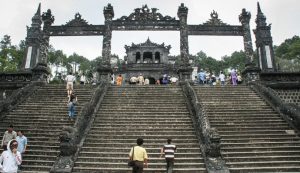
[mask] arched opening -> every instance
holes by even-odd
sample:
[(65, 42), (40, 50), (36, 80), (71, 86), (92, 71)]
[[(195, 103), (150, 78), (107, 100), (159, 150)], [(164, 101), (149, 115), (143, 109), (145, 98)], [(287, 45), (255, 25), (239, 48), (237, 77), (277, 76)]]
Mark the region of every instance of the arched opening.
[(142, 53), (138, 52), (136, 54), (136, 63), (141, 63), (141, 54)]
[(144, 52), (143, 57), (143, 63), (152, 63), (152, 52)]
[(155, 63), (160, 63), (161, 62), (160, 59), (160, 52), (155, 52)]

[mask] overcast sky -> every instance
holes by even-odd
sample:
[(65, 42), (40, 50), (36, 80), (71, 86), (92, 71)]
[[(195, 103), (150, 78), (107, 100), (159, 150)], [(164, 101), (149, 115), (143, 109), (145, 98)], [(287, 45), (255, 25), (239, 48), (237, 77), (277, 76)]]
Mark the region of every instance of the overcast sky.
[[(250, 25), (251, 30), (255, 29), (255, 22), (257, 11), (257, 1), (253, 0), (39, 0), (0, 0), (0, 36), (2, 40), (4, 34), (10, 35), (13, 44), (19, 44), (20, 40), (25, 40), (26, 34), (26, 26), (31, 26), (31, 19), (35, 13), (40, 2), (41, 2), (43, 12), (50, 8), (55, 18), (54, 25), (62, 25), (74, 18), (75, 13), (79, 12), (86, 21), (90, 24), (104, 24), (103, 8), (110, 2), (114, 8), (115, 19), (125, 15), (127, 16), (132, 13), (134, 9), (142, 7), (142, 5), (147, 4), (149, 8), (158, 8), (161, 15), (168, 15), (177, 19), (177, 10), (180, 3), (184, 3), (188, 8), (188, 24), (201, 24), (210, 19), (210, 13), (214, 10), (219, 14), (219, 18), (225, 23), (232, 25), (240, 25), (238, 17), (244, 7), (251, 12), (252, 16)], [(300, 0), (259, 0), (263, 12), (267, 18), (267, 24), (272, 23), (272, 28), (271, 32), (273, 37), (274, 45), (278, 45), (286, 39), (296, 35), (300, 35), (300, 24), (299, 20), (300, 14)], [(148, 37), (152, 41), (160, 44), (164, 43), (171, 46), (170, 55), (179, 55), (179, 32), (171, 31), (113, 31), (112, 40), (112, 53), (117, 54), (123, 59), (125, 52), (124, 45), (130, 45), (132, 42), (137, 43), (145, 42)], [(189, 36), (189, 50), (192, 55), (202, 50), (209, 56), (218, 59), (225, 55), (229, 55), (235, 51), (243, 50), (243, 41), (242, 37), (221, 36)], [(102, 36), (89, 36), (85, 37), (50, 37), (50, 43), (57, 50), (63, 50), (68, 56), (75, 52), (89, 59), (93, 59), (101, 55), (102, 47)], [(255, 50), (255, 36), (252, 34), (253, 46)]]

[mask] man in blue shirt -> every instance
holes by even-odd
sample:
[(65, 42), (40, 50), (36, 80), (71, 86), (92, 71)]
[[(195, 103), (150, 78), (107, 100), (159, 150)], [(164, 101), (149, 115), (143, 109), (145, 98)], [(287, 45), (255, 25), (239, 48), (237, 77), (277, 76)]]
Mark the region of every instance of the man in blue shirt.
[(18, 141), (18, 145), (17, 152), (18, 150), (21, 154), (22, 155), (26, 152), (27, 144), (27, 136), (26, 138), (23, 134), (23, 131), (20, 130), (17, 132), (18, 136), (16, 137), (17, 143)]
[(203, 70), (202, 68), (198, 74), (199, 85), (200, 84), (204, 84), (206, 79), (206, 74)]

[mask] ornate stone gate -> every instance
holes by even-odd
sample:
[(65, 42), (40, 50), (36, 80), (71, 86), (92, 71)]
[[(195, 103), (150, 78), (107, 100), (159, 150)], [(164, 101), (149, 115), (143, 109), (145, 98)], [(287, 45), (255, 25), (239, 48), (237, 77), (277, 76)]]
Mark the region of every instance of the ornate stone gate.
[[(38, 66), (43, 67), (47, 67), (47, 53), (49, 45), (49, 38), (52, 36), (88, 36), (92, 35), (99, 36), (103, 36), (103, 44), (102, 55), (104, 62), (98, 69), (100, 80), (109, 80), (109, 75), (111, 72), (110, 64), (111, 52), (111, 45), (112, 31), (126, 31), (139, 30), (162, 31), (180, 31), (180, 50), (181, 64), (178, 73), (181, 80), (189, 80), (190, 78), (192, 69), (189, 65), (189, 54), (188, 35), (205, 35), (228, 36), (243, 36), (244, 50), (247, 57), (246, 67), (253, 67), (253, 52), (251, 34), (249, 22), (252, 15), (244, 9), (239, 16), (240, 25), (229, 25), (222, 22), (218, 17), (218, 15), (214, 10), (211, 14), (211, 19), (202, 24), (196, 25), (187, 25), (188, 8), (182, 3), (178, 8), (177, 14), (178, 18), (163, 15), (159, 13), (157, 8), (149, 8), (146, 4), (141, 8), (134, 9), (134, 12), (127, 16), (123, 16), (114, 20), (114, 10), (112, 5), (108, 4), (103, 11), (105, 19), (104, 25), (92, 25), (82, 18), (79, 13), (75, 14), (75, 18), (64, 25), (58, 26), (52, 26), (54, 19), (50, 9), (41, 15), (40, 6), (32, 19), (32, 26), (27, 28), (26, 48), (26, 55), (23, 62), (23, 69), (32, 69)], [(272, 39), (270, 32), (270, 26), (266, 25), (265, 19), (258, 4), (258, 13), (256, 21), (257, 25), (255, 32), (256, 36), (256, 44), (259, 51), (259, 63), (262, 70), (272, 71), (276, 70), (275, 66)], [(253, 73), (253, 68), (250, 72)], [(42, 23), (44, 24), (42, 29)]]

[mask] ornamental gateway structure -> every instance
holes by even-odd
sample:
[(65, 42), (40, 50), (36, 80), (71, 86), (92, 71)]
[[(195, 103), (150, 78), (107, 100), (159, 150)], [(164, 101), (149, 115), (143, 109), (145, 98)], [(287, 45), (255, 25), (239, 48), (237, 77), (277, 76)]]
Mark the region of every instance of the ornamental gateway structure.
[[(148, 167), (143, 170), (150, 173), (165, 172), (166, 160), (160, 157), (160, 149), (169, 137), (178, 148), (175, 157), (174, 172), (183, 173), (300, 172), (300, 72), (282, 72), (276, 68), (270, 24), (257, 3), (256, 26), (254, 30), (256, 51), (253, 51), (250, 25), (251, 14), (244, 8), (238, 17), (240, 25), (225, 24), (214, 10), (207, 22), (191, 25), (187, 23), (188, 9), (183, 3), (178, 5), (177, 17), (160, 14), (157, 8), (150, 8), (146, 5), (135, 9), (131, 14), (115, 18), (113, 5), (109, 4), (103, 8), (104, 24), (89, 24), (79, 13), (75, 14), (75, 18), (62, 25), (54, 25), (54, 17), (50, 9), (42, 13), (40, 4), (32, 19), (31, 26), (27, 27), (26, 48), (21, 71), (14, 73), (0, 73), (0, 91), (2, 95), (0, 102), (0, 139), (12, 123), (15, 131), (23, 130), (28, 140), (28, 148), (23, 155), (22, 172), (56, 173), (89, 172), (123, 173), (132, 171), (127, 165), (130, 149), (136, 145), (137, 138), (143, 138), (145, 147), (149, 157)], [(103, 36), (102, 55), (104, 62), (97, 67), (98, 81), (96, 85), (73, 85), (80, 104), (76, 104), (76, 118), (69, 118), (67, 113), (65, 85), (47, 84), (47, 78), (50, 73), (48, 62), (49, 38), (63, 36)], [(194, 85), (191, 81), (192, 68), (189, 62), (189, 43), (188, 38), (192, 35), (237, 36), (242, 37), (247, 60), (245, 69), (242, 73), (245, 84), (236, 86), (220, 86), (208, 87), (200, 85)], [(126, 85), (121, 87), (110, 84), (111, 66), (111, 45), (112, 31), (176, 31), (180, 33), (180, 55), (179, 64), (174, 66), (168, 54), (171, 47), (162, 43), (152, 43), (149, 38), (143, 43), (126, 46), (127, 76), (135, 76), (140, 72), (153, 81), (165, 73), (179, 77), (178, 85)]]

